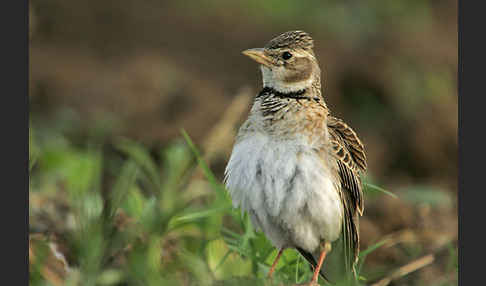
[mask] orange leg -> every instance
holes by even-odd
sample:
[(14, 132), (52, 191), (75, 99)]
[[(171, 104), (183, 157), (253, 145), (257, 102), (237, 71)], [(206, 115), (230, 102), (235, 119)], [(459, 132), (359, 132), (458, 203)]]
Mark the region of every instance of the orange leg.
[(268, 274), (268, 278), (271, 278), (272, 276), (279, 259), (280, 259), (280, 257), (283, 251), (283, 249), (280, 249), (272, 265)]
[(311, 285), (317, 282), (320, 270), (328, 252), (331, 250), (331, 245), (329, 242), (325, 242), (324, 248), (320, 255), (320, 257), (318, 263), (316, 267), (311, 281)]

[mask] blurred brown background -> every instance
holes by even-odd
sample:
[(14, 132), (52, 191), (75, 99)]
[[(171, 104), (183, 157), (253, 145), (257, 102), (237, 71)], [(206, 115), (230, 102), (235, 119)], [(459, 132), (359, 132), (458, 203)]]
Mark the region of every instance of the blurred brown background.
[[(240, 53), (244, 49), (263, 46), (269, 39), (285, 31), (300, 29), (309, 32), (314, 38), (317, 55), (326, 80), (324, 96), (333, 113), (351, 125), (361, 137), (366, 147), (369, 167), (368, 180), (398, 195), (399, 199), (383, 196), (372, 197), (367, 201), (361, 225), (363, 248), (386, 235), (392, 235), (395, 243), (405, 243), (400, 247), (376, 252), (371, 255), (367, 263), (372, 266), (384, 263), (406, 263), (401, 257), (414, 251), (427, 254), (457, 241), (457, 1), (273, 1), (226, 1), (220, 0), (192, 1), (118, 0), (94, 1), (30, 0), (30, 112), (32, 125), (66, 129), (75, 141), (101, 131), (111, 138), (122, 136), (137, 140), (152, 148), (157, 148), (181, 137), (181, 127), (207, 152), (213, 152), (209, 164), (220, 178), (230, 151), (234, 133), (250, 108), (251, 97), (261, 88), (261, 78), (258, 67)], [(417, 274), (426, 285), (438, 285), (451, 274), (445, 270), (446, 255), (439, 254), (434, 265)], [(213, 135), (224, 120), (230, 121), (232, 129), (222, 135)], [(418, 241), (420, 246), (418, 250), (406, 243)], [(210, 150), (215, 137), (219, 148)]]

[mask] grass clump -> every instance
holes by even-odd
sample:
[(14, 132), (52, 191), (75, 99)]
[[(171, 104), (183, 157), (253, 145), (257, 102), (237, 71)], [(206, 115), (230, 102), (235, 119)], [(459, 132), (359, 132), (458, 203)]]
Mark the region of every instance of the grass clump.
[[(65, 250), (52, 253), (64, 256), (66, 263), (57, 278), (64, 285), (264, 285), (267, 272), (277, 252), (262, 233), (255, 231), (247, 215), (232, 208), (230, 199), (224, 187), (211, 170), (186, 132), (182, 132), (185, 141), (178, 141), (157, 152), (150, 151), (139, 143), (126, 139), (119, 139), (109, 145), (89, 142), (82, 146), (74, 144), (60, 134), (39, 139), (31, 129), (30, 144), (30, 184), (31, 249), (39, 259), (31, 260), (30, 282), (34, 285), (56, 284), (55, 279), (49, 275), (49, 244)], [(307, 282), (313, 273), (307, 263), (296, 251), (290, 249), (285, 251), (277, 267), (274, 283), (291, 284)], [(381, 246), (381, 241), (360, 253), (360, 269), (367, 254)], [(35, 247), (34, 240), (37, 234), (41, 234), (44, 247)], [(358, 286), (364, 278), (358, 273), (362, 280), (354, 282)]]

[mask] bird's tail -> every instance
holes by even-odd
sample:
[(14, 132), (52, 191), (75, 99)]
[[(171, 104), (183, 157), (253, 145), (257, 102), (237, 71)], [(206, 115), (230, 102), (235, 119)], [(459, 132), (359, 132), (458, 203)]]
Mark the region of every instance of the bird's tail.
[[(315, 269), (317, 266), (317, 262), (315, 258), (314, 259), (314, 255), (309, 252), (308, 252), (301, 248), (298, 247), (296, 248), (303, 257), (312, 265), (312, 269)], [(325, 275), (325, 274), (322, 267), (319, 274), (322, 278), (326, 280), (326, 282), (332, 283)]]

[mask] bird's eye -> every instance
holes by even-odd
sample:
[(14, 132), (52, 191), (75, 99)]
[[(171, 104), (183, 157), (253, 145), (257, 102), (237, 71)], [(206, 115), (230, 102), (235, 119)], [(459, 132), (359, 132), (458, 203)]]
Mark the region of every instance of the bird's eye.
[(290, 59), (292, 56), (292, 54), (291, 53), (286, 51), (286, 52), (283, 53), (282, 56), (283, 59), (286, 60)]

